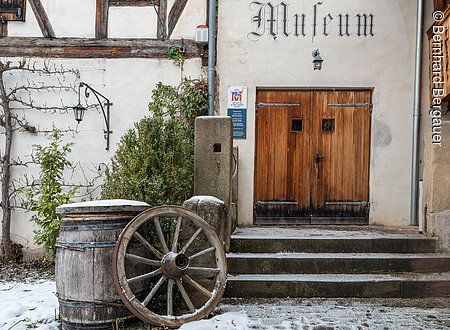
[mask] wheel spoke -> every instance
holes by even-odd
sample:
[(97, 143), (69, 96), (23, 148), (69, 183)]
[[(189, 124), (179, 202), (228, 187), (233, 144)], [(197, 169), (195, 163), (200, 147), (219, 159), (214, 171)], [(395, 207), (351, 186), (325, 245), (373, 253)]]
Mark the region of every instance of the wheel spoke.
[(201, 226), (200, 228), (198, 228), (196, 232), (194, 234), (185, 245), (180, 252), (181, 253), (185, 253), (188, 248), (190, 245), (200, 233), (202, 230)]
[(173, 240), (172, 247), (172, 252), (177, 252), (177, 247), (178, 239), (180, 231), (182, 218), (181, 215), (179, 218), (178, 216), (176, 228)]
[(203, 250), (189, 257), (190, 261), (191, 260), (198, 257), (210, 252), (215, 251), (216, 248), (214, 247), (210, 247), (210, 248)]
[(126, 257), (134, 260), (141, 263), (147, 264), (153, 266), (157, 266), (157, 267), (161, 266), (161, 261), (153, 260), (148, 259), (143, 257), (132, 254), (127, 253), (126, 256)]
[(164, 237), (159, 220), (159, 217), (156, 217), (152, 220), (154, 220), (154, 222), (157, 232), (164, 254), (167, 254), (169, 251), (165, 241)]
[(195, 313), (196, 310), (192, 302), (184, 288), (183, 285), (179, 279), (175, 279), (177, 286), (181, 294), (189, 309), (191, 313)]
[(212, 297), (212, 293), (205, 288), (187, 275), (186, 273), (182, 278), (188, 282), (188, 283), (199, 291), (210, 299)]
[(150, 251), (158, 258), (161, 259), (163, 258), (163, 254), (156, 249), (144, 238), (136, 231), (134, 234), (135, 237)]
[(152, 298), (153, 298), (157, 291), (167, 278), (166, 274), (165, 276), (164, 274), (152, 289), (148, 295), (142, 303), (145, 306), (149, 303)]
[(173, 279), (169, 279), (168, 281), (167, 298), (167, 315), (173, 315), (173, 289), (174, 281)]
[(134, 282), (146, 279), (151, 278), (158, 275), (162, 274), (162, 270), (160, 267), (158, 270), (148, 273), (144, 274), (128, 279), (127, 280), (127, 281), (129, 284)]
[(199, 272), (203, 272), (208, 273), (214, 275), (219, 273), (220, 271), (220, 269), (219, 268), (215, 268), (199, 267), (190, 267), (186, 270), (188, 271)]

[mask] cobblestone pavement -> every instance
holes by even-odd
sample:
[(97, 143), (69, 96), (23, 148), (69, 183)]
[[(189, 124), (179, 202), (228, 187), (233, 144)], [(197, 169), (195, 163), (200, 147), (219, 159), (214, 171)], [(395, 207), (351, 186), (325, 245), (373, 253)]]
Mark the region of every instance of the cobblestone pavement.
[(367, 329), (450, 329), (450, 298), (402, 299), (391, 299), (253, 299), (249, 300), (237, 299), (224, 299), (216, 309), (215, 314), (233, 312), (246, 312), (249, 319), (245, 329)]

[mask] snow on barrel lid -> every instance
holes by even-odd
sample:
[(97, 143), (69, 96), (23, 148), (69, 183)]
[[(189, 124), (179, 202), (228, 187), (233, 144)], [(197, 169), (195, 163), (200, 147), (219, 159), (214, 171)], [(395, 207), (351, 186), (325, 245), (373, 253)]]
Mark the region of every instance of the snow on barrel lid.
[(122, 212), (141, 212), (151, 207), (150, 205), (144, 202), (130, 200), (120, 199), (113, 199), (109, 200), (96, 200), (84, 202), (74, 203), (60, 205), (56, 210), (58, 214), (81, 213), (99, 213)]

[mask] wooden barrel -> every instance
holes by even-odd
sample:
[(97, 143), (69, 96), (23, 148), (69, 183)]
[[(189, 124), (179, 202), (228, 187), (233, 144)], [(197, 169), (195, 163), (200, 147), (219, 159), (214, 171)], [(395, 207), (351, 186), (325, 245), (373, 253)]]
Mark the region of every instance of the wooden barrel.
[(112, 266), (113, 250), (119, 235), (125, 226), (137, 215), (150, 207), (147, 203), (123, 200), (106, 200), (62, 205), (56, 209), (62, 216), (60, 233), (56, 246), (56, 258), (55, 271), (56, 287), (59, 303), (63, 329), (112, 329), (112, 324), (128, 318), (132, 315), (121, 301), (113, 283)]

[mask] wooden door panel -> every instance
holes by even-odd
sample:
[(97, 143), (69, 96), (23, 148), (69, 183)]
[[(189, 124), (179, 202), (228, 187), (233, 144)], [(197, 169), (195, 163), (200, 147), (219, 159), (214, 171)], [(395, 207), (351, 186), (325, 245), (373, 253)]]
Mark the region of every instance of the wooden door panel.
[[(311, 124), (310, 102), (311, 92), (289, 91), (257, 91), (257, 104), (278, 104), (273, 106), (263, 106), (257, 107), (256, 124), (255, 183), (254, 195), (256, 216), (273, 217), (300, 216), (304, 215), (309, 216), (310, 196), (310, 137), (312, 129)], [(301, 121), (302, 131), (293, 130), (293, 120)], [(281, 107), (279, 104), (287, 104)]]
[[(369, 164), (370, 146), (370, 112), (368, 107), (342, 106), (329, 106), (329, 104), (348, 104), (371, 103), (370, 91), (337, 91), (333, 92), (314, 92), (312, 104), (315, 119), (313, 145), (313, 150), (326, 158), (319, 162), (319, 168), (315, 170), (314, 189), (312, 201), (313, 215), (323, 217), (367, 217), (368, 205), (357, 204), (368, 201)], [(334, 132), (322, 132), (322, 123), (323, 119), (334, 119)]]
[[(342, 224), (342, 218), (368, 219), (368, 205), (361, 203), (368, 201), (369, 192), (370, 128), (370, 109), (366, 107), (347, 105), (352, 104), (371, 103), (371, 91), (290, 91), (257, 91), (256, 103), (265, 106), (257, 106), (255, 156), (255, 186), (254, 193), (256, 223), (306, 223), (320, 223), (321, 219), (328, 219), (329, 223), (333, 223), (333, 219)], [(316, 154), (321, 157), (316, 167)], [(330, 104), (339, 104), (348, 106), (330, 106)]]

